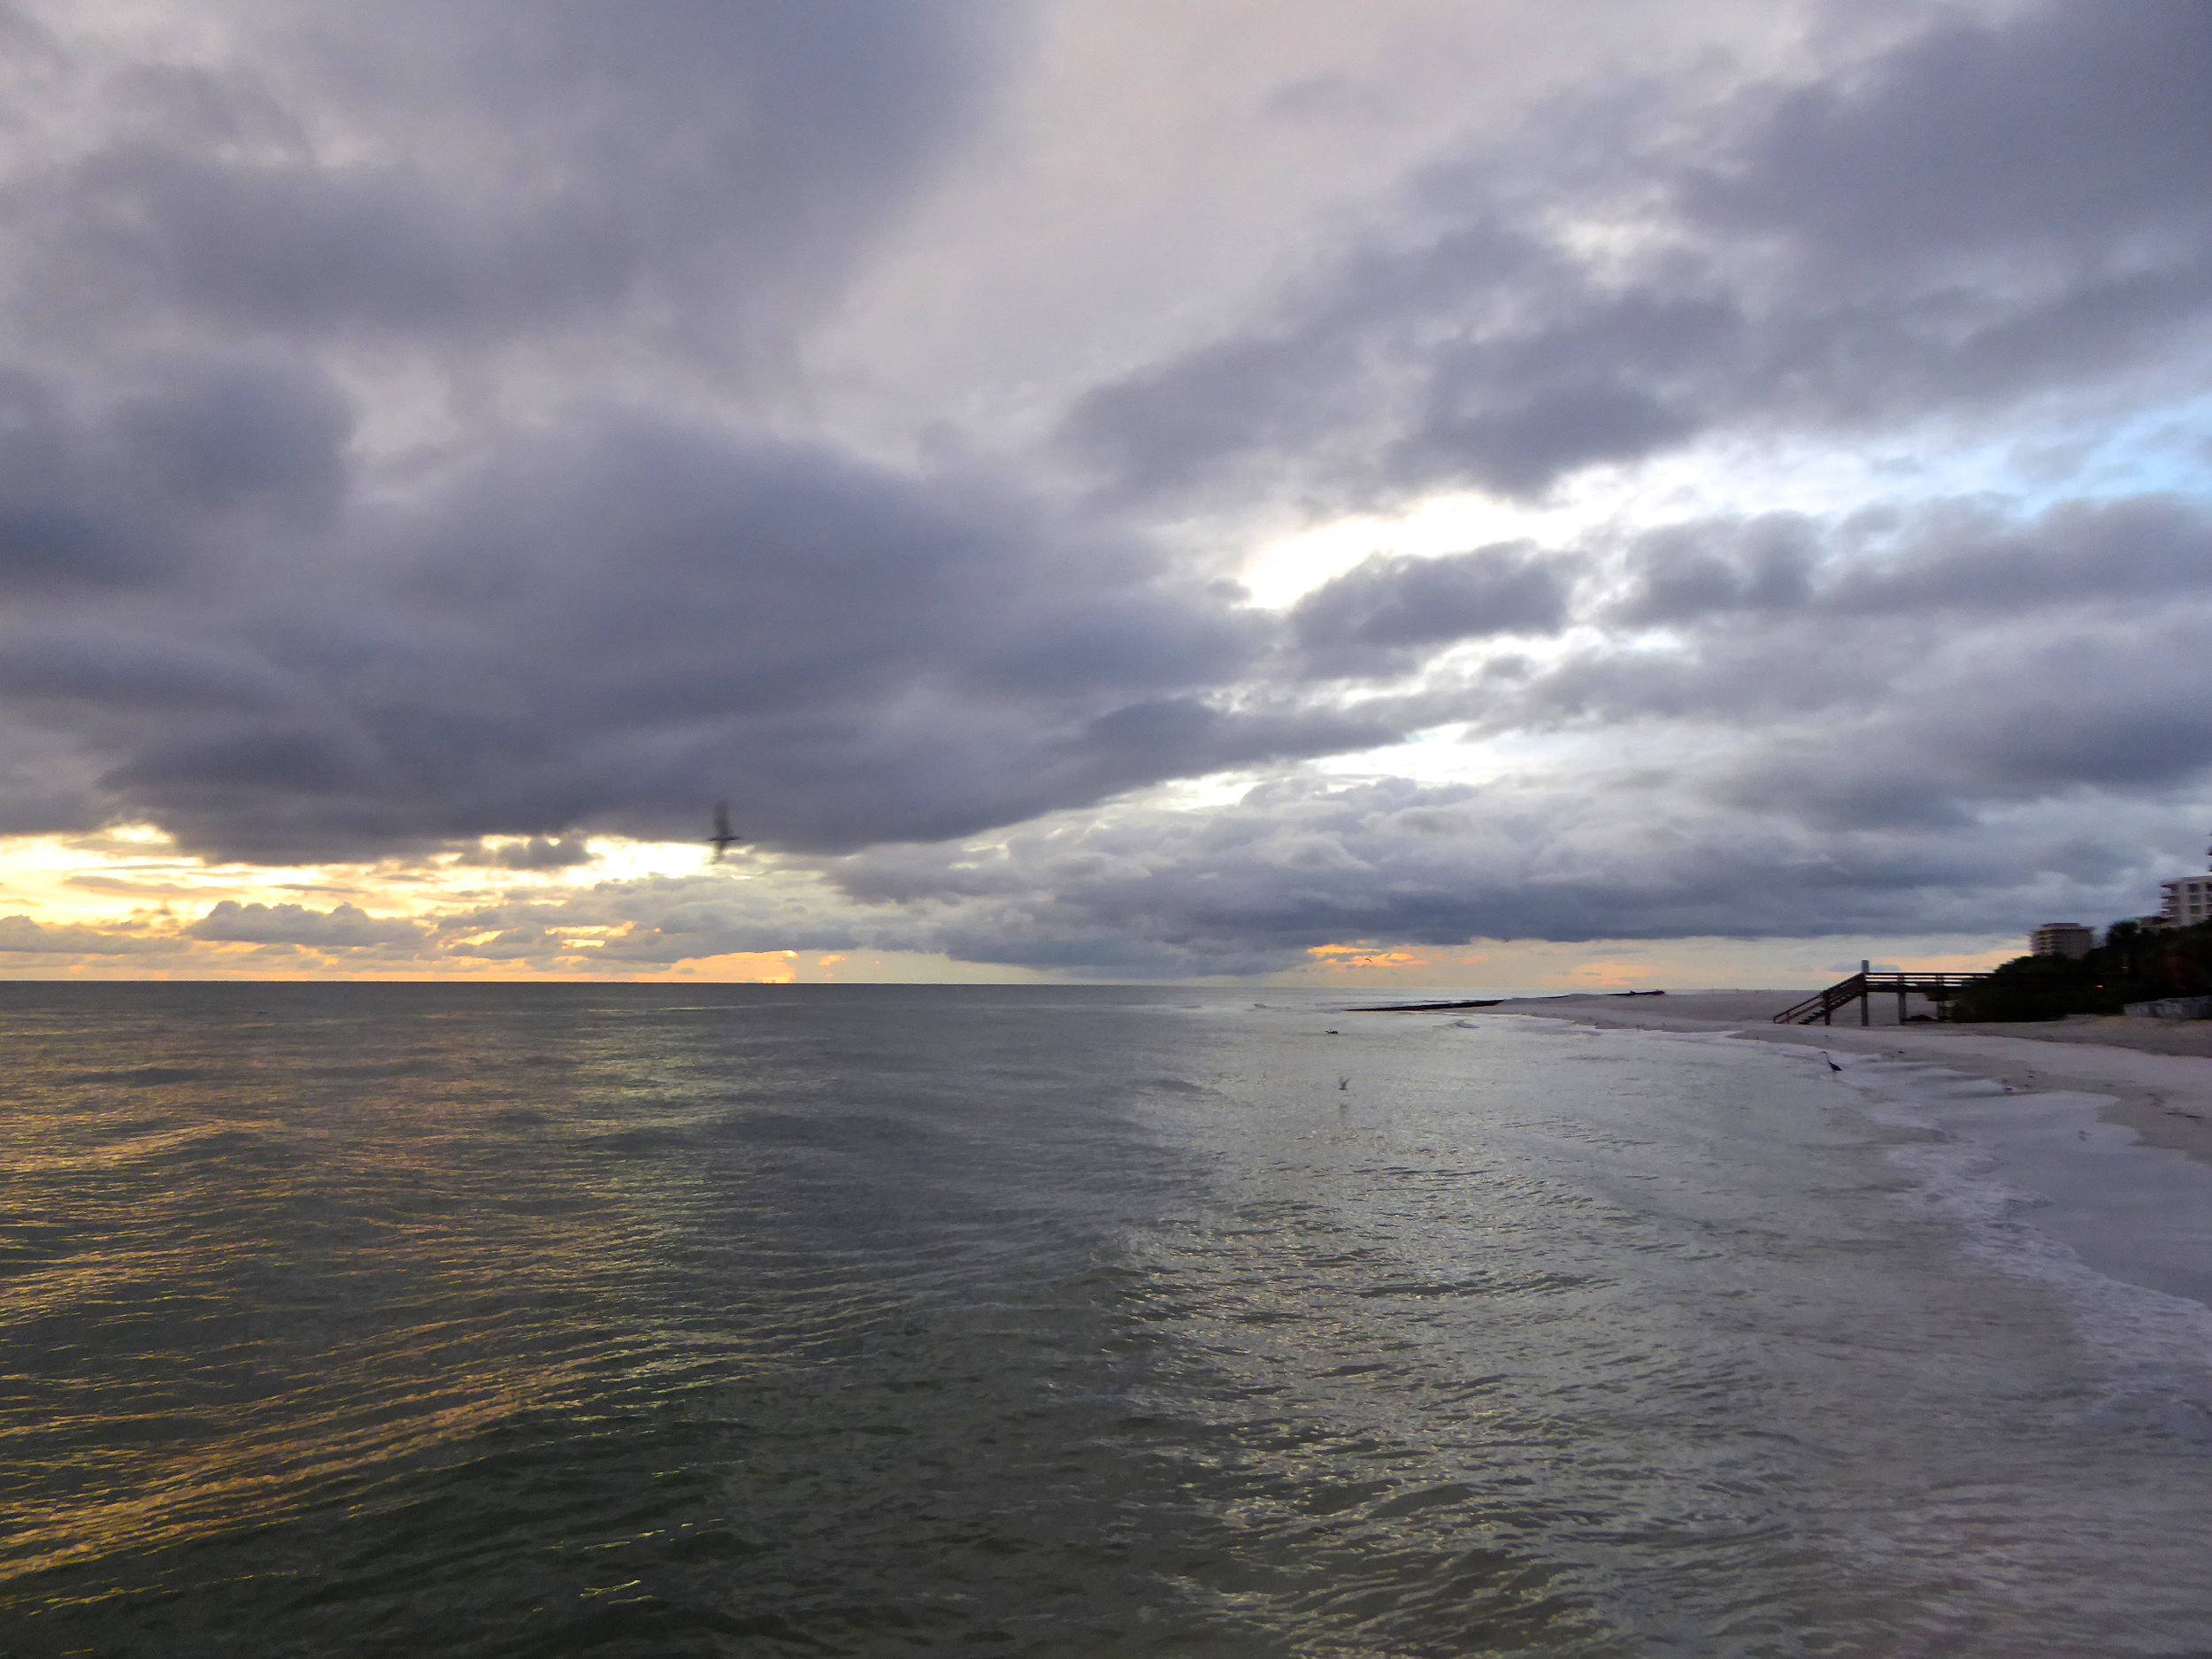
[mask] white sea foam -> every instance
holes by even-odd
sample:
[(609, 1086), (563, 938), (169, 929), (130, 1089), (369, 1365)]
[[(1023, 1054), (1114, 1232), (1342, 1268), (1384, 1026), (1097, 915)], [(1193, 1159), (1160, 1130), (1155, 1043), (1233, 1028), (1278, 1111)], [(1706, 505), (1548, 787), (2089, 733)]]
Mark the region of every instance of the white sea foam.
[(2045, 1286), (2060, 1299), (2106, 1378), (2107, 1388), (2092, 1410), (2209, 1440), (2212, 1433), (2212, 1169), (2177, 1152), (2141, 1145), (2133, 1131), (2099, 1117), (2112, 1097), (2081, 1092), (2025, 1092), (1947, 1068), (1845, 1055), (1836, 1076), (1876, 1123), (1925, 1136), (1892, 1148), (1888, 1161), (1913, 1181), (1900, 1201), (1955, 1226), (1965, 1255), (2004, 1274)]

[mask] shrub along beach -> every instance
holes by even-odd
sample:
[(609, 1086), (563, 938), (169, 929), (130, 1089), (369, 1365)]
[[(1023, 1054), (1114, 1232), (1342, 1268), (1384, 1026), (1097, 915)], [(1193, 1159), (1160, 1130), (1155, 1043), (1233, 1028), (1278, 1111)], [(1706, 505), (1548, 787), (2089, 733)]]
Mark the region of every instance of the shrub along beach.
[(2149, 928), (2133, 921), (2121, 921), (2108, 930), (2102, 945), (2078, 957), (2053, 954), (2024, 956), (2004, 964), (1989, 977), (1956, 993), (1948, 1017), (1958, 1022), (2057, 1020), (2074, 1014), (2116, 1015), (2133, 1003), (2212, 995), (2212, 922), (2178, 928)]

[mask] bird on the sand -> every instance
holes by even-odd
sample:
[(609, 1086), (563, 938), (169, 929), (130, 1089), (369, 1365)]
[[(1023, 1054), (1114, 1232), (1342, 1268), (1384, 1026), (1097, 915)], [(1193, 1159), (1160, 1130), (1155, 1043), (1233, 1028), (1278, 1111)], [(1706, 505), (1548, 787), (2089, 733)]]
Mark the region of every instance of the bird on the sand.
[(1823, 1056), (1832, 1072), (1839, 1072), (1843, 1068), (1824, 1051)]
[(732, 828), (729, 803), (722, 800), (717, 803), (714, 811), (714, 833), (706, 839), (714, 849), (714, 862), (721, 862), (731, 846), (740, 844), (743, 839), (735, 835)]

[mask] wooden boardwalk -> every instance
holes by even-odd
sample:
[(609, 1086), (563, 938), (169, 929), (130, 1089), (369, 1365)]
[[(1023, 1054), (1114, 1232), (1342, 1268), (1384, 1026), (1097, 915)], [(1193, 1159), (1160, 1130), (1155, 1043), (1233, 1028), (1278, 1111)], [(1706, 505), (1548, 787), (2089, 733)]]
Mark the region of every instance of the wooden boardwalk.
[(1852, 975), (1773, 1016), (1773, 1023), (1807, 1025), (1816, 1023), (1832, 1025), (1834, 1012), (1855, 1001), (1860, 1004), (1861, 1025), (1870, 1025), (1870, 998), (1877, 991), (1896, 994), (1899, 1024), (1906, 1023), (1908, 996), (1917, 993), (1940, 1006), (1958, 989), (1988, 977), (1986, 973), (1893, 972), (1865, 972)]

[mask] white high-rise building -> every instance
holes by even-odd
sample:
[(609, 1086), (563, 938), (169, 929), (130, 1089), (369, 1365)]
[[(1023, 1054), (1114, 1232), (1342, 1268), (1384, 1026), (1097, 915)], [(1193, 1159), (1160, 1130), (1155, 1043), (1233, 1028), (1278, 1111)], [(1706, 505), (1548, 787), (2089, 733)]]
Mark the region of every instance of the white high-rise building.
[(2212, 875), (2179, 878), (2162, 882), (2162, 909), (2156, 921), (2166, 926), (2187, 926), (2212, 920)]
[(2185, 926), (2212, 920), (2212, 875), (2170, 879), (2162, 883), (2162, 900), (2159, 920), (2165, 926)]
[(2047, 924), (2033, 930), (2031, 938), (2031, 952), (2037, 956), (2062, 956), (2078, 959), (2085, 956), (2094, 948), (2096, 941), (2094, 930), (2082, 924), (2067, 922)]

